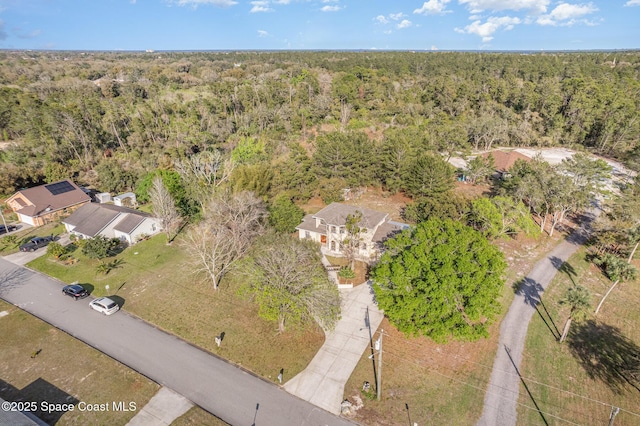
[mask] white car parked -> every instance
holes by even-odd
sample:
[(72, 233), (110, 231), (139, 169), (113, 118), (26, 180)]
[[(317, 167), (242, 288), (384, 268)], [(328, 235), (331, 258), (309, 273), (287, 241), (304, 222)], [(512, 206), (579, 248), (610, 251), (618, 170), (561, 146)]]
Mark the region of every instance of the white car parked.
[(102, 297), (94, 300), (90, 303), (90, 307), (99, 312), (105, 315), (110, 315), (118, 311), (120, 307), (115, 301), (106, 297)]

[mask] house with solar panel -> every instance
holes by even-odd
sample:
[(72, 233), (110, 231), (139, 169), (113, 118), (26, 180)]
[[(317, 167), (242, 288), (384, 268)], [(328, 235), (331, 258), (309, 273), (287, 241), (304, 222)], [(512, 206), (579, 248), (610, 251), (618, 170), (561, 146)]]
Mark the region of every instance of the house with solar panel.
[(20, 222), (35, 226), (40, 226), (55, 221), (63, 216), (67, 216), (80, 207), (91, 202), (91, 197), (70, 180), (63, 180), (58, 182), (38, 186), (21, 190), (10, 197), (6, 202), (9, 207), (16, 213)]

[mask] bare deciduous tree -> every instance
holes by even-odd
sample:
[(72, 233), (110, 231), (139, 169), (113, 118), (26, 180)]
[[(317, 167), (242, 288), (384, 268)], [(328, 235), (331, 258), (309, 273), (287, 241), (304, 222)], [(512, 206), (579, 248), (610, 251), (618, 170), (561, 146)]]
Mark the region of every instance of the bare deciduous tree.
[(168, 243), (170, 243), (175, 237), (181, 223), (182, 219), (176, 207), (174, 199), (165, 186), (160, 176), (156, 176), (153, 180), (149, 193), (150, 200), (153, 206), (153, 214), (161, 220), (161, 224), (167, 236)]
[(198, 202), (205, 213), (206, 207), (213, 190), (228, 180), (234, 168), (234, 164), (232, 160), (223, 156), (219, 151), (203, 151), (188, 158), (176, 161), (174, 164), (176, 170), (180, 175), (187, 189)]
[(260, 199), (250, 192), (243, 192), (231, 195), (227, 193), (217, 195), (210, 203), (204, 220), (187, 233), (185, 242), (188, 250), (193, 257), (196, 272), (205, 273), (211, 280), (214, 290), (218, 289), (222, 278), (246, 252), (255, 238), (264, 232), (264, 222), (267, 212), (265, 207)]

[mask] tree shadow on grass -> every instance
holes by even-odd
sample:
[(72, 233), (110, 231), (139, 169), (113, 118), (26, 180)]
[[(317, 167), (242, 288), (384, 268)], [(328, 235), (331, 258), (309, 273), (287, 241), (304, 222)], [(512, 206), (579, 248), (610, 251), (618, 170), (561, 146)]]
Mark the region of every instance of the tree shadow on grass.
[(583, 323), (573, 325), (567, 340), (571, 353), (581, 364), (590, 378), (600, 380), (607, 384), (613, 391), (620, 394), (630, 386), (640, 393), (640, 347), (621, 333), (618, 328), (590, 320)]

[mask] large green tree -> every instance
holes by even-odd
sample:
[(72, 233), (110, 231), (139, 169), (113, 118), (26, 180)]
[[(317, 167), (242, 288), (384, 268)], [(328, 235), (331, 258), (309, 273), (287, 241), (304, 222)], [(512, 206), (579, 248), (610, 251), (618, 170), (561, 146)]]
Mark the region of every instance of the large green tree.
[(399, 330), (410, 335), (426, 335), (439, 342), (452, 338), (463, 340), (474, 340), (488, 335), (487, 328), (500, 309), (499, 299), (504, 283), (502, 276), (506, 266), (503, 254), (476, 230), (452, 220), (430, 219), (386, 242), (386, 251), (373, 271), (374, 290), (380, 307)]
[(261, 247), (245, 266), (244, 271), (251, 286), (250, 290), (259, 306), (259, 315), (268, 320), (277, 321), (279, 333), (284, 332), (287, 324), (300, 325), (314, 321), (324, 329), (329, 330), (333, 328), (340, 315), (340, 297), (336, 285), (329, 280), (321, 262), (318, 248), (313, 242), (292, 237), (288, 235), (279, 234), (263, 239)]
[(293, 233), (295, 229), (301, 222), (304, 216), (304, 211), (299, 207), (286, 195), (280, 195), (274, 200), (268, 208), (269, 216), (269, 222), (278, 233)]
[(454, 168), (438, 155), (427, 155), (419, 156), (408, 169), (404, 179), (404, 188), (409, 195), (413, 197), (426, 197), (452, 190), (455, 184), (454, 177)]

